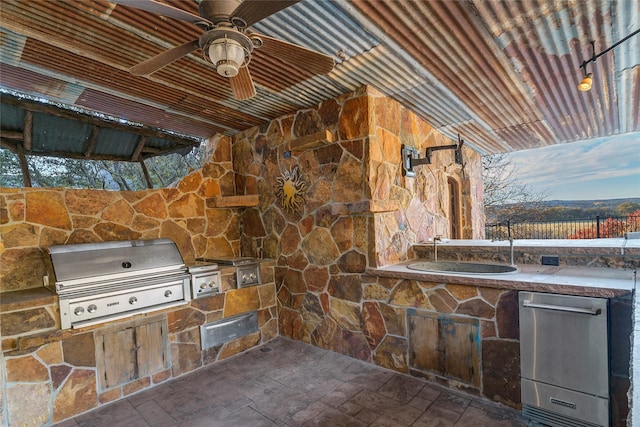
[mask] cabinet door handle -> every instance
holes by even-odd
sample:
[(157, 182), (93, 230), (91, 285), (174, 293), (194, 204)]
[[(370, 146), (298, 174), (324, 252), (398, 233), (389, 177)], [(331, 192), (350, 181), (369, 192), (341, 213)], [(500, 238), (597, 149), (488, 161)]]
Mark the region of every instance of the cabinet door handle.
[(593, 307), (589, 308), (584, 308), (567, 306), (544, 304), (533, 303), (529, 300), (523, 300), (523, 307), (530, 308), (534, 308), (568, 312), (581, 314), (596, 315), (601, 315), (601, 309)]

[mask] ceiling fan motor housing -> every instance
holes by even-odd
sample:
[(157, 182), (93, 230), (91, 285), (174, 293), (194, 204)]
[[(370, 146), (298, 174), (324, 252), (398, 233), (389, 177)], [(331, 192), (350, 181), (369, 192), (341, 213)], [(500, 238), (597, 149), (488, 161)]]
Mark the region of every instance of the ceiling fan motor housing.
[(210, 21), (215, 25), (225, 22), (230, 23), (240, 28), (244, 28), (247, 26), (245, 21), (240, 18), (231, 16), (242, 2), (239, 0), (200, 0), (199, 11), (200, 16)]

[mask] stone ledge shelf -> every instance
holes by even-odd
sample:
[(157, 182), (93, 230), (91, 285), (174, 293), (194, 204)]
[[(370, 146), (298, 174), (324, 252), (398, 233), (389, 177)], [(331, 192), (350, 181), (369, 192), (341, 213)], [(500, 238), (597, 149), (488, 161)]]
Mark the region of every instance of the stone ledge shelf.
[(51, 333), (59, 330), (58, 309), (58, 300), (57, 295), (45, 287), (4, 292), (0, 293), (0, 345), (2, 353), (22, 349), (23, 340), (27, 339), (26, 335)]
[(213, 206), (209, 207), (224, 208), (249, 207), (254, 207), (259, 205), (259, 195), (241, 195), (237, 196), (213, 197)]
[(303, 151), (309, 149), (313, 149), (322, 147), (334, 143), (334, 138), (331, 132), (327, 130), (323, 130), (310, 135), (305, 136), (288, 142), (286, 149), (289, 151), (298, 152)]
[(393, 212), (400, 209), (400, 205), (398, 201), (394, 200), (382, 200), (378, 201), (374, 200), (367, 200), (359, 202), (340, 204), (332, 204), (332, 215), (347, 215), (352, 214), (375, 213)]
[(57, 295), (47, 288), (41, 287), (4, 292), (0, 293), (0, 312), (5, 313), (32, 307), (37, 306), (42, 306), (57, 303)]

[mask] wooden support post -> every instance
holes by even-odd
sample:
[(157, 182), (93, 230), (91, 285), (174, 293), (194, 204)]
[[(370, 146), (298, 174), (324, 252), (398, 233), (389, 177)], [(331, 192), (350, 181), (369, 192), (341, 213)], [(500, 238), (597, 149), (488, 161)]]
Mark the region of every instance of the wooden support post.
[(23, 184), (26, 189), (32, 187), (32, 184), (28, 167), (27, 159), (26, 158), (24, 148), (20, 143), (17, 147), (17, 153), (19, 160), (23, 176)]
[(30, 110), (25, 110), (24, 117), (23, 141), (24, 151), (29, 152), (31, 151), (32, 147), (33, 116), (33, 112), (29, 111)]
[(86, 158), (90, 158), (94, 150), (95, 145), (97, 141), (100, 130), (100, 129), (97, 125), (93, 125), (92, 128), (85, 151), (84, 155)]
[(147, 168), (144, 162), (144, 158), (141, 158), (139, 162), (141, 166), (147, 185), (148, 189), (153, 189), (153, 185)]

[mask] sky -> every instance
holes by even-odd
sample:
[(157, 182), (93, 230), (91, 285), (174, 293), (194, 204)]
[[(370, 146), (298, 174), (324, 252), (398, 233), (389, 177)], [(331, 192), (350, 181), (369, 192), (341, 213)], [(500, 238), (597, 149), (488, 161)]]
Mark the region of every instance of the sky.
[(507, 155), (515, 169), (515, 175), (520, 183), (528, 185), (530, 189), (536, 193), (547, 193), (546, 200), (598, 200), (624, 198), (640, 198), (640, 132), (565, 144), (558, 144), (546, 147), (515, 152)]

